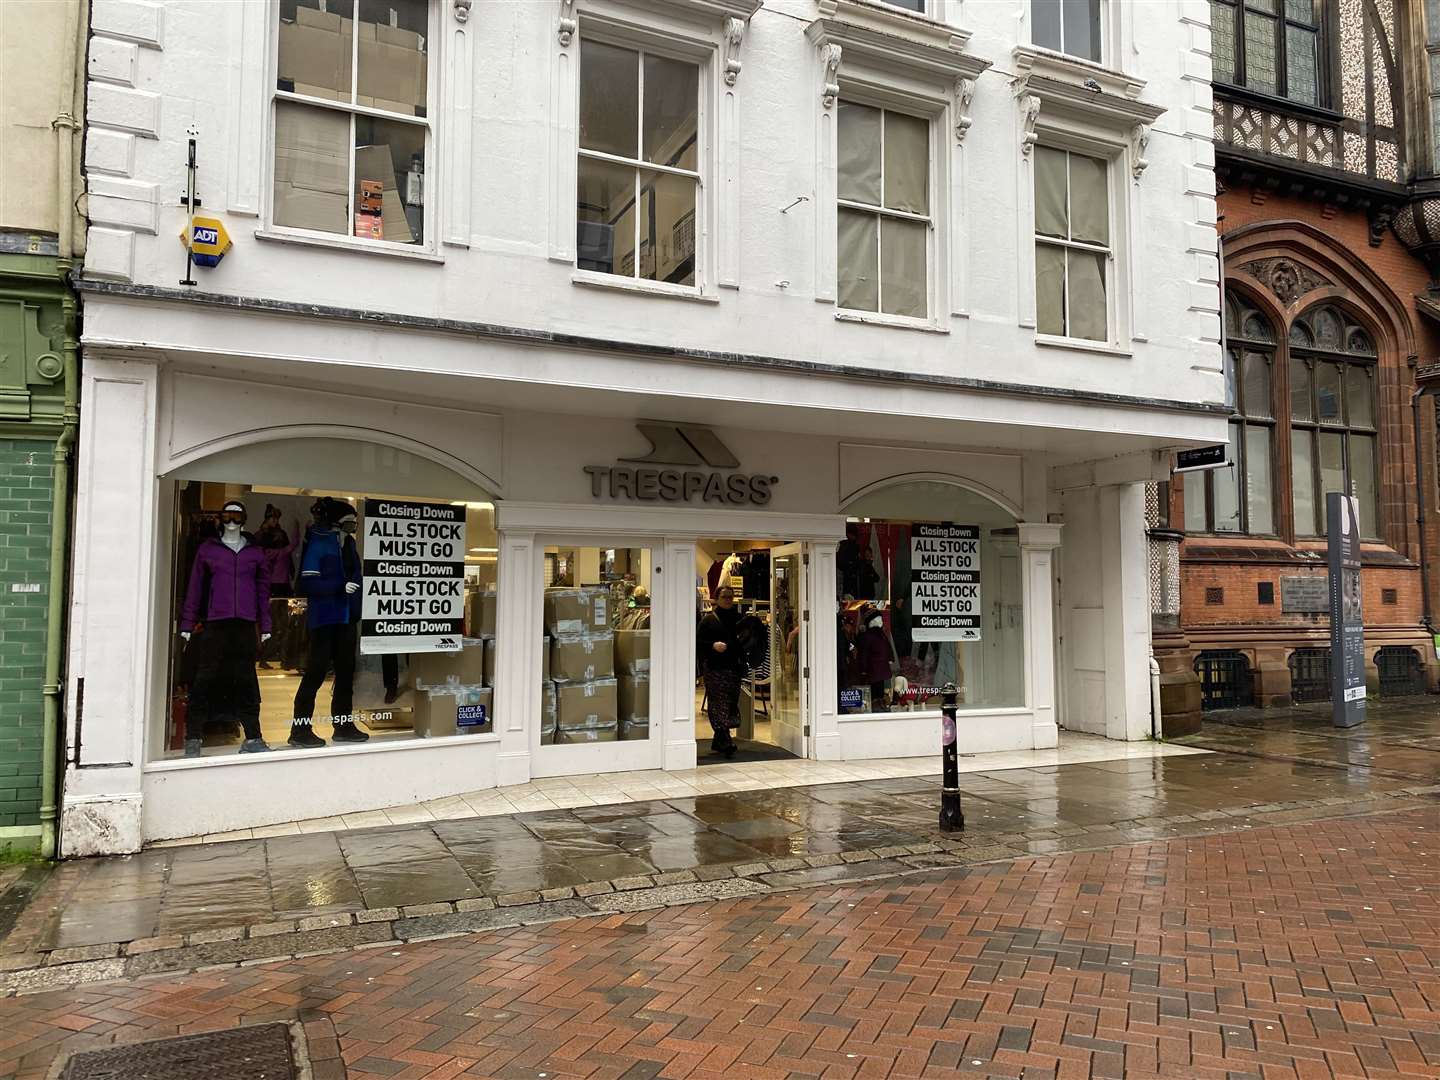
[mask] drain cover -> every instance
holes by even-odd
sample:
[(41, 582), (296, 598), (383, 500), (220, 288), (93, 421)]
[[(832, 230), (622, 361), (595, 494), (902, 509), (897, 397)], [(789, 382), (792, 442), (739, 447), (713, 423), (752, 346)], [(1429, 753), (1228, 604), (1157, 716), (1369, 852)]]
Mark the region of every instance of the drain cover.
[(61, 1080), (216, 1080), (296, 1080), (288, 1025), (277, 1023), (111, 1047), (101, 1050), (80, 1053), (71, 1058), (61, 1074)]

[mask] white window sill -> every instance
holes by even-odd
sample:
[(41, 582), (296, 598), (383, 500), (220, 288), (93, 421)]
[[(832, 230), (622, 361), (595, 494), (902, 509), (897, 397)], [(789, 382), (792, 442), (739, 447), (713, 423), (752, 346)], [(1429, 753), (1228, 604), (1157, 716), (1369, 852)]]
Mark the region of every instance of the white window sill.
[[(906, 720), (919, 720), (930, 721), (941, 719), (943, 715), (940, 707), (932, 709), (908, 711), (898, 710), (881, 713), (842, 713), (837, 715), (837, 722), (842, 723)], [(957, 706), (958, 715), (973, 719), (987, 717), (1031, 716), (1032, 710), (1024, 706), (961, 705)]]
[(579, 286), (607, 289), (638, 295), (658, 297), (710, 304), (719, 304), (719, 297), (705, 294), (695, 287), (681, 286), (584, 270), (576, 270), (572, 275), (572, 283)]
[(306, 232), (296, 232), (275, 228), (262, 228), (255, 231), (254, 236), (260, 240), (336, 250), (369, 255), (392, 257), (441, 264), (445, 261), (444, 257), (430, 250), (402, 245)]
[(1122, 349), (1110, 343), (1062, 336), (1045, 335), (1037, 333), (1034, 340), (1036, 345), (1049, 348), (1061, 348), (1071, 350), (1092, 352), (1119, 358), (1129, 358), (1134, 355), (1130, 350)]
[(838, 321), (856, 323), (941, 334), (950, 334), (949, 328), (941, 326), (932, 321), (913, 318), (852, 310), (837, 310), (833, 317)]
[(332, 744), (322, 749), (273, 749), (267, 753), (243, 754), (235, 753), (196, 758), (170, 758), (156, 759), (146, 763), (142, 771), (147, 773), (234, 766), (243, 766), (296, 761), (304, 759), (328, 759), (347, 756), (420, 750), (469, 744), (499, 743), (501, 736), (495, 733), (424, 738), (393, 739), (357, 744)]

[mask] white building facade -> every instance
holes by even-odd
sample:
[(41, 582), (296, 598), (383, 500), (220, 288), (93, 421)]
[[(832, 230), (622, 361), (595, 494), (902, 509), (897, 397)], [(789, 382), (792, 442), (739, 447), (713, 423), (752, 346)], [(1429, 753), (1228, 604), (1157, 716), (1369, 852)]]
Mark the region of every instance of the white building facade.
[[(1060, 726), (1131, 740), (1151, 733), (1144, 484), (1165, 479), (1174, 448), (1225, 441), (1215, 256), (1208, 9), (1200, 0), (983, 3), (978, 0), (560, 0), (508, 4), (459, 0), (94, 0), (86, 155), (89, 203), (63, 841), (68, 854), (134, 851), (148, 841), (368, 810), (554, 775), (693, 768), (710, 755), (695, 635), (718, 585), (732, 583), (763, 635), (742, 693), (743, 735), (801, 758), (844, 759), (935, 753), (941, 728), (933, 687), (957, 684), (961, 752), (1054, 746)], [(197, 566), (228, 502), (244, 504), (247, 544), (263, 550), (262, 578)], [(234, 243), (216, 268), (185, 265), (187, 145), (194, 138), (200, 215), (219, 220)], [(326, 497), (355, 509), (357, 548), (321, 567)], [(356, 602), (318, 603), (315, 582), (336, 573), (359, 584)], [(294, 700), (327, 664), (340, 668), (309, 709)], [(331, 718), (358, 717), (368, 741), (345, 741)], [(300, 713), (322, 746), (290, 746)], [(403, 536), (444, 537), (438, 547), (381, 546)], [(406, 514), (459, 524), (407, 533)], [(255, 723), (270, 752), (237, 753)]]

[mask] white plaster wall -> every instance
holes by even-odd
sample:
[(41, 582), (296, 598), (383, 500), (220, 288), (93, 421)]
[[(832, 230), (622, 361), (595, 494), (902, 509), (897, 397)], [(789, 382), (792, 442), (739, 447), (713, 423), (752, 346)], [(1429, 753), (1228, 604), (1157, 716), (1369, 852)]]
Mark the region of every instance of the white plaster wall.
[[(1136, 249), (1125, 253), (1138, 288), (1136, 338), (1122, 341), (1130, 356), (1035, 346), (1016, 292), (1028, 240), (1018, 188), (1022, 174), (1011, 48), (1028, 39), (1027, 3), (947, 3), (945, 17), (973, 34), (969, 50), (993, 66), (980, 76), (963, 145), (938, 124), (934, 138), (954, 177), (952, 235), (956, 283), (936, 334), (835, 322), (833, 304), (817, 303), (815, 127), (822, 112), (820, 70), (804, 29), (819, 11), (809, 0), (775, 0), (752, 18), (739, 54), (744, 67), (733, 89), (739, 163), (713, 244), (727, 246), (735, 288), (721, 288), (713, 305), (573, 285), (571, 266), (546, 257), (571, 226), (562, 218), (574, 165), (562, 137), (574, 99), (553, 100), (558, 3), (475, 4), (463, 26), (443, 0), (435, 68), (440, 75), (440, 141), (429, 169), (440, 263), (263, 241), (271, 21), (261, 0), (223, 5), (204, 0), (95, 0), (95, 40), (137, 43), (129, 82), (90, 82), (94, 137), (120, 143), (105, 177), (91, 171), (95, 246), (86, 272), (102, 277), (174, 288), (186, 137), (197, 130), (204, 206), (224, 219), (236, 246), (219, 269), (201, 272), (201, 288), (215, 292), (577, 332), (602, 337), (1059, 387), (1209, 400), (1223, 396), (1212, 355), (1217, 334), (1208, 82), (1208, 17), (1203, 0), (1159, 0), (1141, 5), (1114, 0), (1112, 60), (1146, 82), (1141, 99), (1167, 108), (1148, 140), (1148, 170), (1133, 184), (1121, 170), (1135, 214)], [(483, 374), (488, 354), (472, 350), (462, 362)], [(699, 371), (697, 390), (717, 374)]]

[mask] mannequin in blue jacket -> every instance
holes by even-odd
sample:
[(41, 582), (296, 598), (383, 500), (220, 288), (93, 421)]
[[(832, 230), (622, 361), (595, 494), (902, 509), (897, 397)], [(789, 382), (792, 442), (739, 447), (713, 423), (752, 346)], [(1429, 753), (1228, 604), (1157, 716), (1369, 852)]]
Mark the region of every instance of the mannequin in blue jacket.
[(317, 524), (308, 531), (302, 558), (297, 592), (307, 598), (307, 621), (310, 645), (304, 673), (295, 697), (289, 746), (304, 748), (324, 747), (325, 741), (313, 731), (315, 698), (329, 670), (334, 672), (330, 717), (335, 742), (364, 743), (370, 736), (356, 725), (352, 702), (358, 631), (361, 612), (361, 560), (353, 537), (357, 520), (356, 512), (348, 503), (328, 497), (318, 500), (312, 509)]

